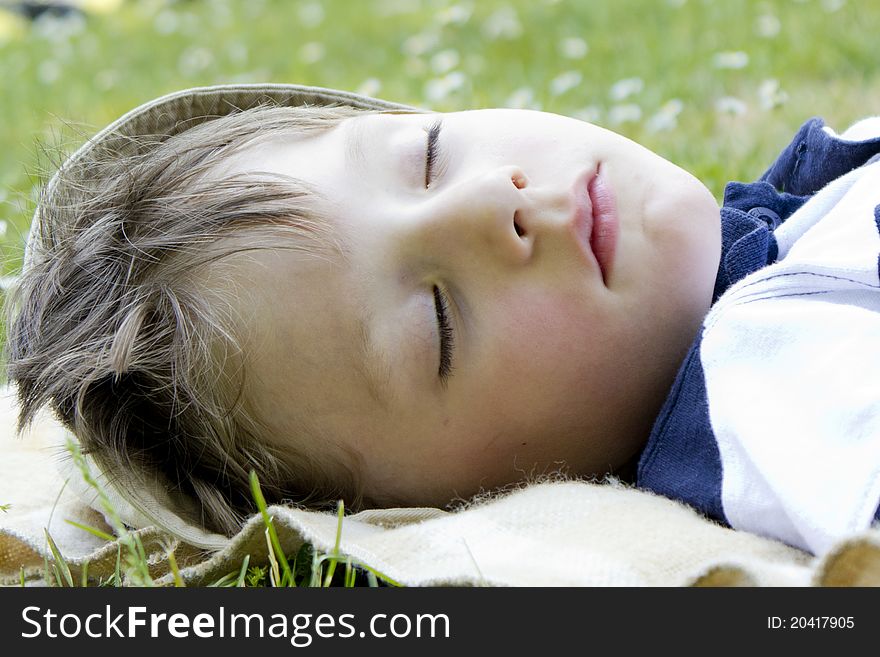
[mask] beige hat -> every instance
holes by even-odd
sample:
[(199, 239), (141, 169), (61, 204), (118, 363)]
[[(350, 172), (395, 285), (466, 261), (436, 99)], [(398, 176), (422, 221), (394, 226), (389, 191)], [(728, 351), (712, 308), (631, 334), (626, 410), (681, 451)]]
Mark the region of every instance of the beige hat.
[[(121, 154), (129, 154), (135, 146), (132, 137), (151, 135), (169, 137), (183, 132), (207, 121), (265, 104), (294, 107), (301, 106), (348, 106), (356, 109), (406, 112), (421, 111), (414, 107), (344, 91), (299, 85), (266, 83), (223, 85), (191, 88), (165, 95), (136, 107), (100, 131), (69, 157), (61, 168), (68, 175), (93, 152), (102, 149)], [(33, 232), (39, 225), (37, 207), (24, 259), (26, 267), (30, 261), (31, 245), (36, 240)], [(46, 197), (51, 196), (60, 177), (56, 174), (47, 187)], [(136, 148), (144, 149), (142, 141)]]
[[(87, 156), (102, 150), (115, 154), (131, 154), (134, 149), (151, 148), (141, 140), (130, 139), (139, 136), (169, 137), (208, 121), (240, 111), (268, 104), (280, 106), (347, 106), (359, 109), (398, 112), (421, 111), (413, 107), (343, 91), (289, 84), (239, 84), (192, 88), (162, 96), (136, 107), (99, 132), (68, 158), (61, 168), (67, 178), (76, 177), (76, 168), (91, 160)], [(122, 520), (133, 526), (158, 525), (193, 546), (216, 550), (226, 544), (227, 538), (206, 532), (195, 520), (201, 515), (191, 500), (172, 498), (164, 482), (159, 479), (147, 482), (132, 473), (113, 472), (111, 476), (97, 475), (105, 493)], [(101, 509), (96, 492), (88, 487), (77, 472), (72, 470), (69, 482), (92, 507)], [(38, 217), (40, 210), (37, 206), (24, 256), (24, 269), (31, 265), (40, 224)], [(57, 173), (47, 186), (46, 197), (51, 198), (61, 177)], [(101, 471), (96, 463), (89, 458), (93, 475)]]

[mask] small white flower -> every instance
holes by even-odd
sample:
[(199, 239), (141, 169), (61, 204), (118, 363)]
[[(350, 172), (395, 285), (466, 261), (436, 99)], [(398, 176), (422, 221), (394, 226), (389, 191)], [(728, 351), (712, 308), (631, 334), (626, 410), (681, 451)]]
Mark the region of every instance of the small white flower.
[(749, 59), (748, 54), (742, 51), (724, 51), (716, 53), (713, 59), (713, 64), (715, 68), (722, 69), (740, 69), (744, 68), (748, 65)]
[(440, 75), (445, 73), (455, 68), (460, 63), (460, 55), (455, 49), (447, 49), (436, 53), (430, 58), (430, 66), (434, 73)]
[(376, 96), (382, 88), (381, 81), (374, 77), (366, 78), (357, 89), (356, 93), (368, 96)]
[(61, 66), (56, 60), (44, 60), (39, 66), (37, 70), (37, 76), (41, 83), (46, 85), (50, 85), (57, 81), (61, 74)]
[(650, 117), (646, 123), (646, 129), (651, 133), (671, 130), (677, 127), (677, 119), (683, 108), (683, 102), (679, 99), (671, 99), (665, 103), (654, 115)]
[(725, 96), (717, 99), (715, 103), (715, 108), (717, 112), (724, 114), (741, 115), (747, 112), (748, 107), (745, 102), (738, 98), (730, 96)]
[(507, 99), (503, 104), (503, 107), (515, 109), (541, 109), (540, 104), (536, 101), (534, 91), (531, 87), (523, 86), (515, 90)]
[(416, 13), (422, 10), (421, 0), (378, 0), (375, 6), (374, 10), (377, 15), (389, 17), (394, 16)]
[(640, 106), (632, 103), (622, 104), (612, 106), (608, 113), (608, 120), (611, 125), (620, 125), (624, 123), (629, 123), (638, 122), (642, 117), (642, 110)]
[(84, 15), (79, 12), (72, 11), (62, 14), (50, 12), (42, 12), (32, 23), (32, 30), (39, 36), (47, 40), (56, 42), (68, 40), (72, 37), (85, 31), (86, 21)]
[(403, 43), (401, 47), (402, 52), (406, 55), (413, 56), (420, 56), (435, 48), (439, 42), (439, 35), (434, 32), (423, 32), (408, 37)]
[(435, 17), (437, 21), (440, 25), (447, 25), (454, 24), (459, 25), (467, 23), (473, 12), (473, 3), (459, 3), (448, 7), (438, 12)]
[(765, 79), (759, 86), (758, 93), (759, 103), (760, 109), (768, 110), (773, 109), (787, 102), (789, 94), (780, 88), (779, 80), (773, 79)]
[(662, 106), (660, 111), (676, 116), (677, 116), (683, 111), (684, 107), (683, 101), (677, 98), (673, 98), (668, 101)]
[(211, 6), (211, 11), (208, 18), (212, 27), (221, 29), (230, 25), (233, 21), (233, 15), (231, 7), (225, 2), (215, 0)]
[(580, 84), (582, 80), (582, 75), (579, 71), (570, 70), (562, 73), (554, 78), (550, 82), (550, 91), (552, 95), (557, 96), (561, 95), (574, 88)]
[(180, 18), (177, 12), (170, 9), (165, 9), (157, 14), (153, 22), (154, 29), (158, 34), (167, 35), (174, 33), (180, 28)]
[(609, 95), (612, 100), (616, 102), (620, 102), (633, 95), (641, 92), (644, 87), (644, 83), (642, 79), (638, 77), (632, 77), (619, 80), (612, 85), (609, 91)]
[(248, 60), (249, 53), (247, 45), (241, 42), (231, 42), (226, 49), (227, 56), (230, 62), (236, 65), (242, 66), (246, 64)]
[(559, 51), (562, 56), (571, 59), (581, 59), (587, 55), (589, 49), (586, 41), (577, 37), (568, 37), (562, 39), (559, 43)]
[(581, 108), (573, 113), (574, 118), (590, 123), (598, 123), (601, 118), (601, 108), (595, 104)]
[(777, 36), (781, 30), (781, 21), (774, 14), (763, 14), (758, 17), (756, 21), (756, 33), (760, 36), (766, 38), (772, 38)]
[(300, 57), (306, 64), (313, 64), (322, 60), (325, 54), (325, 47), (321, 42), (313, 42), (304, 43), (300, 50)]
[(648, 132), (651, 133), (661, 132), (673, 130), (677, 125), (677, 121), (676, 117), (668, 115), (658, 112), (650, 117), (645, 124)]
[(119, 75), (118, 71), (111, 69), (104, 69), (96, 74), (94, 79), (95, 87), (100, 90), (105, 91), (109, 90), (116, 86), (119, 80)]
[(192, 46), (183, 51), (178, 62), (178, 68), (181, 74), (188, 76), (193, 76), (205, 70), (213, 63), (214, 59), (213, 54), (206, 48), (202, 47)]
[(497, 10), (486, 19), (483, 25), (483, 32), (485, 36), (491, 40), (506, 39), (510, 40), (515, 39), (522, 35), (523, 29), (518, 14), (514, 8), (510, 6), (504, 6)]
[(316, 27), (324, 21), (325, 16), (325, 12), (324, 8), (320, 2), (313, 1), (304, 3), (299, 6), (298, 15), (300, 23), (305, 27), (310, 28)]
[(432, 79), (427, 82), (425, 86), (425, 96), (429, 101), (434, 102), (445, 100), (451, 94), (463, 87), (466, 80), (464, 74), (458, 71), (454, 71), (443, 77)]

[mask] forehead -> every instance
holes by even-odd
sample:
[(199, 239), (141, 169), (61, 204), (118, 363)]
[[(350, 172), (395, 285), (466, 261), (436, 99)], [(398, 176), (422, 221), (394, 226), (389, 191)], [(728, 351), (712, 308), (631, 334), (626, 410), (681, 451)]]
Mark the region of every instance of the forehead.
[(424, 124), (429, 113), (393, 113), (365, 112), (342, 120), (326, 130), (301, 133), (292, 132), (269, 134), (250, 143), (223, 164), (220, 173), (280, 174), (323, 187), (343, 174), (357, 175), (370, 172), (378, 161), (385, 163), (386, 155), (404, 155), (401, 142), (413, 137), (405, 129)]

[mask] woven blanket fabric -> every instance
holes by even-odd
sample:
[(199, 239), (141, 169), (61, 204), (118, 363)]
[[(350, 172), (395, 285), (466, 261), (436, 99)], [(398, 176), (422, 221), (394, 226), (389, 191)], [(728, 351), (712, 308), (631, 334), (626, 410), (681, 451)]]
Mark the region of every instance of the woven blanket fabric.
[[(436, 509), (395, 509), (367, 511), (343, 518), (340, 551), (401, 584), (413, 586), (450, 585), (550, 586), (815, 585), (880, 585), (880, 530), (875, 529), (842, 539), (824, 554), (813, 556), (777, 542), (714, 524), (680, 503), (614, 483), (598, 484), (574, 481), (556, 481), (529, 485), (517, 490), (479, 500), (452, 512)], [(0, 401), (0, 450), (0, 505), (9, 505), (0, 515), (0, 582), (9, 585), (43, 582), (46, 562), (53, 562), (45, 534), (51, 535), (77, 582), (86, 563), (91, 581), (110, 578), (116, 567), (119, 541), (109, 542), (70, 524), (68, 520), (112, 533), (93, 492), (90, 497), (79, 472), (64, 466), (66, 431), (49, 417), (43, 416), (25, 436), (13, 436), (15, 410), (9, 392)], [(153, 576), (159, 584), (171, 584), (167, 555), (172, 550), (187, 584), (206, 585), (239, 570), (246, 554), (254, 565), (269, 562), (263, 518), (255, 515), (233, 539), (198, 534), (192, 527), (140, 527), (137, 531), (147, 552)], [(337, 537), (337, 517), (333, 514), (277, 506), (270, 509), (283, 549), (291, 555), (306, 541), (322, 552), (332, 550)], [(119, 512), (127, 522), (139, 526), (137, 514), (120, 502)], [(111, 489), (106, 496), (118, 503)]]

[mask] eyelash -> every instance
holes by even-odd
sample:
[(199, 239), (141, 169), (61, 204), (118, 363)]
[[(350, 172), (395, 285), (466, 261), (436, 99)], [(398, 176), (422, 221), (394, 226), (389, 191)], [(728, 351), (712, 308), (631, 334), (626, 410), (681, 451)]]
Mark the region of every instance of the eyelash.
[(449, 317), (449, 305), (446, 296), (437, 286), (433, 286), (433, 293), (440, 339), (440, 362), (438, 372), (441, 381), (445, 384), (449, 377), (453, 368), (453, 358), (454, 336)]
[(438, 119), (428, 128), (427, 133), (426, 146), (425, 187), (428, 188), (435, 177), (435, 170), (438, 157), (438, 142), (440, 131), (442, 127), (442, 121)]

